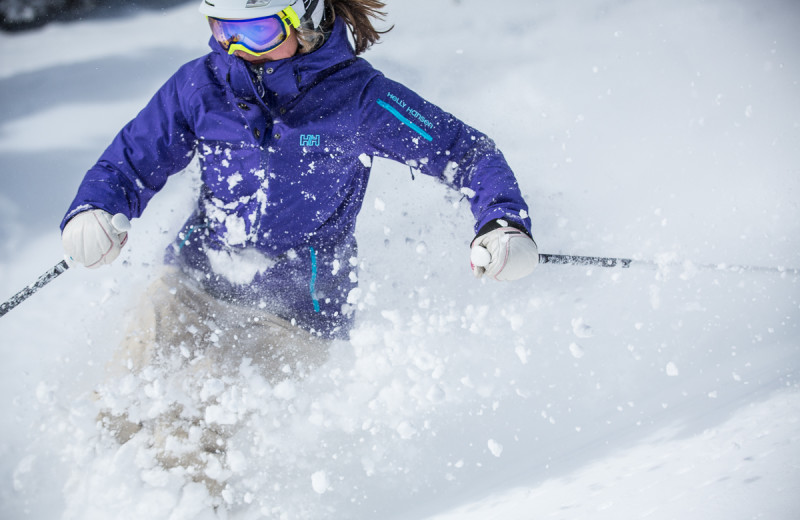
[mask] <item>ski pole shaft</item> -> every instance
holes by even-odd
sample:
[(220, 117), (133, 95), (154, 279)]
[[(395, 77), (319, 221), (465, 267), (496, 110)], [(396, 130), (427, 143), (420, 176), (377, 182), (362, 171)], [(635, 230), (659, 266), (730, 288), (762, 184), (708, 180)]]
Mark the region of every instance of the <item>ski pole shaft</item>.
[[(643, 266), (654, 268), (684, 265), (680, 262), (661, 262), (627, 259), (629, 258), (602, 257), (552, 254), (543, 254), (539, 253), (539, 264), (546, 264), (596, 266), (610, 268), (616, 267), (627, 268), (634, 266)], [(800, 275), (800, 269), (785, 267), (769, 267), (749, 265), (709, 264), (701, 264), (687, 263), (699, 269), (729, 272), (757, 272)]]
[(601, 257), (568, 255), (550, 254), (539, 254), (539, 263), (543, 264), (547, 263), (565, 265), (601, 266), (602, 267), (615, 267), (619, 266), (623, 268), (629, 268), (634, 260), (623, 258)]
[(69, 268), (66, 260), (62, 260), (38, 278), (38, 280), (24, 289), (20, 291), (7, 301), (0, 305), (0, 318), (57, 277)]

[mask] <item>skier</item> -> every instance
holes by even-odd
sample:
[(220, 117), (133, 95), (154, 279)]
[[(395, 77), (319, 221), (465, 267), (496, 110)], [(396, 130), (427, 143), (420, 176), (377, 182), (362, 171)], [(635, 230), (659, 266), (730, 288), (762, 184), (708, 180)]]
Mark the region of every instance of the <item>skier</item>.
[[(159, 458), (166, 465), (199, 468), (221, 450), (233, 427), (210, 424), (203, 407), (214, 400), (205, 394), (199, 406), (178, 398), (146, 407), (156, 380), (162, 389), (177, 379), (176, 388), (206, 388), (204, 381), (238, 371), (244, 362), (255, 364), (269, 381), (301, 376), (324, 360), (331, 340), (348, 337), (354, 319), (352, 295), (357, 285), (355, 223), (364, 198), (372, 155), (389, 158), (415, 167), (467, 195), (476, 221), (471, 253), (474, 275), (509, 281), (528, 275), (538, 263), (537, 247), (530, 234), (530, 220), (513, 173), (492, 140), (379, 72), (359, 56), (383, 35), (371, 23), (383, 16), (384, 3), (374, 0), (203, 0), (200, 9), (211, 27), (210, 53), (181, 67), (118, 135), (85, 177), (62, 223), (63, 246), (71, 260), (92, 268), (113, 262), (127, 241), (127, 232), (114, 215), (137, 218), (171, 175), (184, 169), (196, 155), (200, 159), (202, 184), (196, 208), (167, 252), (165, 272), (151, 285), (115, 360), (117, 381), (126, 378), (125, 395), (113, 397), (114, 385), (98, 392), (104, 426), (123, 443), (150, 421), (152, 445), (160, 445)], [(202, 450), (169, 451), (176, 438), (188, 438), (203, 423)]]
[[(319, 339), (346, 338), (355, 316), (347, 298), (358, 282), (352, 273), (357, 253), (354, 230), (369, 175), (369, 156), (381, 156), (411, 165), (468, 195), (476, 221), (472, 255), (474, 275), (512, 281), (530, 273), (538, 261), (536, 246), (530, 235), (530, 220), (513, 173), (492, 140), (374, 69), (367, 61), (357, 57), (382, 36), (370, 19), (383, 17), (384, 2), (372, 0), (203, 0), (199, 11), (207, 17), (212, 33), (210, 53), (183, 66), (166, 82), (137, 117), (125, 126), (85, 177), (61, 224), (64, 250), (76, 262), (92, 268), (113, 262), (127, 241), (127, 232), (111, 225), (112, 214), (137, 218), (171, 175), (183, 169), (197, 153), (202, 166), (202, 187), (197, 206), (165, 256), (169, 269), (151, 301), (158, 336), (143, 341), (181, 343), (165, 336), (176, 331), (160, 322), (190, 309), (193, 314), (226, 313), (242, 326), (241, 311), (250, 319), (266, 316), (290, 335), (304, 334)], [(356, 45), (348, 41), (348, 28)]]

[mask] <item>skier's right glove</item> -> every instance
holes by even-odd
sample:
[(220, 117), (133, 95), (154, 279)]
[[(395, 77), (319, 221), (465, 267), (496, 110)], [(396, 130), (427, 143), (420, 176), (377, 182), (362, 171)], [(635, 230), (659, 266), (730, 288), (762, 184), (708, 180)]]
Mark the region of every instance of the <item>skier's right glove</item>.
[(470, 260), (475, 277), (480, 278), (485, 275), (500, 281), (513, 281), (524, 277), (530, 274), (538, 264), (539, 260), (537, 245), (522, 226), (513, 222), (501, 218), (488, 223), (481, 228), (472, 242)]
[(104, 210), (92, 209), (77, 214), (68, 221), (62, 233), (62, 244), (68, 258), (89, 268), (94, 268), (111, 263), (117, 258), (128, 237), (127, 230), (130, 226), (128, 219), (122, 213), (114, 216)]

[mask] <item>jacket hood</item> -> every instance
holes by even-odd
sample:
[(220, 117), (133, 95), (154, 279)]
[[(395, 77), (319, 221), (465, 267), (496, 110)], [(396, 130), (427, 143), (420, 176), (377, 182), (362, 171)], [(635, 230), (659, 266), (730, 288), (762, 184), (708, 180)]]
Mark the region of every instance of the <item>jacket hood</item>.
[[(332, 32), (326, 42), (313, 52), (305, 54), (298, 54), (290, 58), (265, 63), (264, 67), (274, 69), (276, 79), (292, 77), (293, 81), (275, 81), (270, 87), (280, 94), (293, 94), (305, 89), (315, 83), (324, 72), (342, 63), (355, 58), (355, 51), (348, 38), (347, 27), (345, 23), (341, 18), (336, 18)], [(249, 76), (248, 65), (244, 60), (228, 53), (212, 36), (209, 43), (215, 57), (225, 64), (222, 68), (227, 73), (224, 77), (236, 94), (245, 97), (252, 95), (252, 83)]]

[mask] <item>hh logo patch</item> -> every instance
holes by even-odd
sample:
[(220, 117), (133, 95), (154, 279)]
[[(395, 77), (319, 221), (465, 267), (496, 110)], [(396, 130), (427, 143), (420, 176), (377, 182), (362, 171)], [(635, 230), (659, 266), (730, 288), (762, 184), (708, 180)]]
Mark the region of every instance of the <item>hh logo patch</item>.
[(320, 146), (321, 142), (320, 135), (302, 134), (300, 137), (300, 146)]

